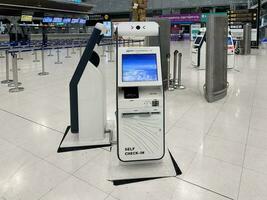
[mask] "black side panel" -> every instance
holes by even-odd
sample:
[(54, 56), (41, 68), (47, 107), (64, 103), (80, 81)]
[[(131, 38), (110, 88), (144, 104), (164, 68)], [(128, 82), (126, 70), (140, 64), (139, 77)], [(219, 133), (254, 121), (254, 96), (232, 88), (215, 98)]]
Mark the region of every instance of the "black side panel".
[(95, 46), (100, 43), (100, 42), (103, 37), (100, 30), (96, 29), (95, 28), (87, 44), (83, 54), (72, 78), (69, 86), (70, 98), (70, 102), (71, 132), (74, 133), (78, 133), (79, 131), (78, 106), (78, 84), (89, 61), (96, 67), (98, 67), (100, 60), (98, 55), (94, 50)]

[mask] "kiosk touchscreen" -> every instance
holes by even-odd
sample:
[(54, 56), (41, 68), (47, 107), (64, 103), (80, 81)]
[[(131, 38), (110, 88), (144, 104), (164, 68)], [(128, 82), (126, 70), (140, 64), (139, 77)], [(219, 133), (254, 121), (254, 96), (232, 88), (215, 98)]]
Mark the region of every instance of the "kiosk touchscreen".
[(164, 157), (165, 152), (164, 137), (164, 105), (162, 85), (162, 79), (160, 55), (160, 51), (158, 47), (129, 48), (119, 48), (118, 83), (119, 90), (118, 103), (118, 156), (120, 160), (124, 162), (137, 161), (158, 160)]
[(162, 85), (161, 65), (160, 62), (160, 51), (158, 47), (140, 48), (140, 47), (135, 49), (123, 48), (119, 48), (119, 55), (121, 59), (119, 61), (119, 72), (118, 70), (119, 78), (119, 87), (129, 87), (152, 86), (158, 86)]
[(200, 46), (203, 40), (203, 37), (204, 36), (200, 35), (196, 37), (198, 38), (195, 39), (194, 46), (197, 47), (195, 46)]

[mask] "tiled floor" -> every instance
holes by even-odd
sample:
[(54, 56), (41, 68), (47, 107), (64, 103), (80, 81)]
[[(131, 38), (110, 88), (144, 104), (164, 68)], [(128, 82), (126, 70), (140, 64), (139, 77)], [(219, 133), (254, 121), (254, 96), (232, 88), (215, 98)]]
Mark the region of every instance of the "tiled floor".
[[(168, 145), (183, 172), (182, 176), (116, 187), (106, 180), (108, 176), (108, 165), (110, 153), (102, 149), (62, 154), (57, 154), (56, 151), (69, 120), (68, 84), (76, 66), (79, 58), (78, 52), (69, 59), (64, 58), (66, 51), (61, 52), (63, 65), (55, 65), (56, 56), (52, 57), (46, 57), (46, 70), (50, 72), (49, 76), (41, 77), (36, 74), (42, 69), (40, 63), (33, 63), (31, 53), (23, 54), (24, 61), (19, 61), (19, 79), (23, 84), (25, 91), (13, 94), (9, 93), (7, 85), (0, 85), (0, 200), (58, 200), (62, 199), (81, 200), (129, 200), (133, 199), (146, 200), (225, 200), (229, 199), (248, 200), (267, 200), (267, 194), (266, 186), (267, 182), (267, 85), (267, 50), (253, 50), (252, 56), (237, 56), (235, 70), (229, 70), (228, 79), (230, 84), (228, 96), (224, 100), (211, 104), (207, 103), (203, 96), (204, 72), (193, 69), (190, 64), (190, 42), (172, 43), (172, 50), (177, 49), (183, 52), (183, 82), (188, 89), (181, 91), (167, 92), (166, 97), (167, 139)], [(115, 85), (115, 63), (109, 63), (103, 57), (101, 67), (107, 78), (108, 119), (114, 119)], [(0, 59), (0, 80), (5, 79), (5, 59)]]

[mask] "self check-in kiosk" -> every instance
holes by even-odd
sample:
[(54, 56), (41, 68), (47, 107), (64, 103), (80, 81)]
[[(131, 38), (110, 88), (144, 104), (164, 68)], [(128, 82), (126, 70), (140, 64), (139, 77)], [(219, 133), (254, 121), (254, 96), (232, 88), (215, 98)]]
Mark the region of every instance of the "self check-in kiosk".
[(151, 160), (158, 160), (163, 158), (165, 153), (164, 109), (163, 86), (161, 68), (160, 51), (159, 47), (150, 47), (130, 48), (127, 47), (123, 48), (119, 48), (118, 55), (119, 60), (118, 61), (118, 156), (120, 160), (126, 162), (130, 161)]
[(130, 37), (128, 35), (142, 37), (152, 37), (156, 36), (160, 37), (160, 27), (158, 23), (154, 22), (125, 22), (119, 24), (116, 31), (117, 41), (117, 96), (116, 100), (117, 106), (116, 116), (117, 122), (117, 145), (112, 148), (113, 159), (111, 159), (110, 170), (110, 178), (115, 184), (119, 182), (133, 182), (158, 178), (175, 176), (182, 174), (172, 155), (166, 145), (165, 138), (165, 103), (163, 81), (163, 76), (161, 63), (161, 46), (125, 47), (119, 47), (118, 42), (118, 37)]
[(192, 65), (196, 67), (203, 68), (205, 68), (205, 59), (206, 49), (205, 34), (203, 35), (197, 35), (197, 36), (194, 42), (192, 49)]
[(226, 68), (231, 69), (233, 69), (235, 66), (235, 47), (233, 39), (234, 38), (230, 35), (228, 35), (228, 48), (227, 63), (228, 67)]

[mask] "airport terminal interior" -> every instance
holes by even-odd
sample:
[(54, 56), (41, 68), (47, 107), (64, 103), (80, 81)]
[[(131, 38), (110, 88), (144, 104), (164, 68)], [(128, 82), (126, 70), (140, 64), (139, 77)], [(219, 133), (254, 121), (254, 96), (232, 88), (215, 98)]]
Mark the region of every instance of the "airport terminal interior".
[(0, 0), (0, 200), (222, 200), (267, 200), (267, 33), (267, 0), (261, 0), (7, 0)]

